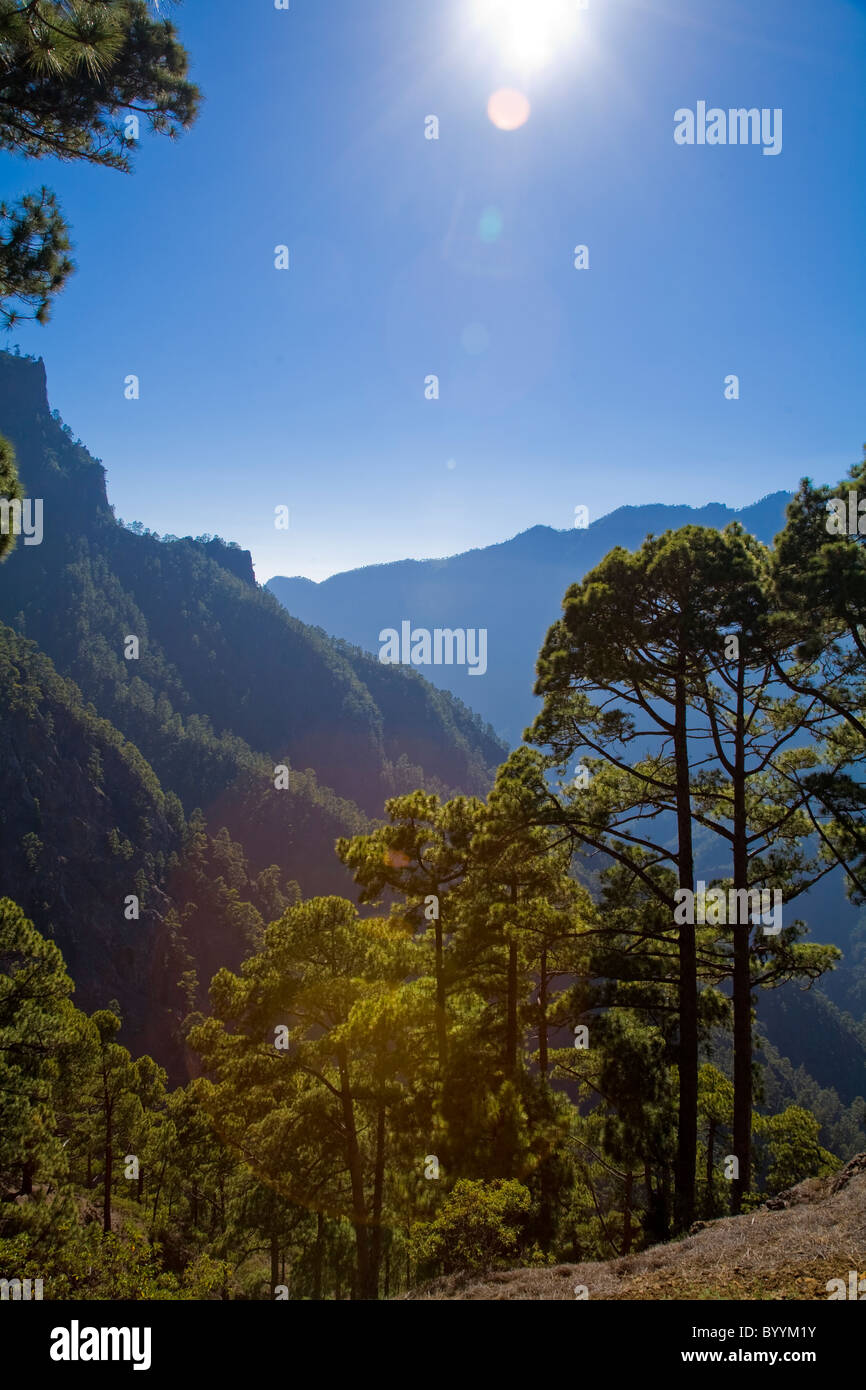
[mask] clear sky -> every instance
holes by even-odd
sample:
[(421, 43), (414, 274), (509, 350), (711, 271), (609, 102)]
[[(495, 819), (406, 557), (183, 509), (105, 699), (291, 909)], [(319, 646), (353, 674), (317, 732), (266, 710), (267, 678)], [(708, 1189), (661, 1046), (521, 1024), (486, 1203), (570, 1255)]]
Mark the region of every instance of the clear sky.
[[(315, 577), (372, 562), (447, 554), (500, 540), (539, 522), (568, 528), (579, 504), (594, 518), (621, 505), (655, 501), (744, 505), (809, 473), (832, 479), (857, 458), (866, 435), (866, 12), (849, 0), (639, 0), (454, 0), (293, 0), (287, 12), (266, 0), (187, 0), (174, 15), (206, 99), (198, 125), (178, 143), (145, 139), (134, 175), (0, 156), (0, 192), (7, 198), (49, 182), (73, 225), (79, 269), (46, 327), (20, 326), (7, 339), (45, 358), (52, 404), (108, 468), (109, 496), (119, 515), (167, 534), (215, 532), (252, 550), (260, 581), (279, 573)], [(782, 153), (764, 156), (761, 146), (675, 144), (675, 111), (707, 106), (783, 109)], [(506, 86), (528, 97), (530, 116), (518, 130), (497, 129), (487, 114), (490, 94)], [(124, 400), (126, 374), (140, 376), (141, 400)], [(274, 529), (274, 507), (290, 507), (289, 531)], [(440, 399), (424, 400), (427, 374), (440, 376)], [(290, 270), (274, 269), (274, 248), (289, 246)], [(575, 245), (589, 246), (589, 270), (574, 269)], [(740, 399), (725, 400), (727, 375), (740, 376)], [(439, 117), (439, 140), (425, 140), (426, 116)]]

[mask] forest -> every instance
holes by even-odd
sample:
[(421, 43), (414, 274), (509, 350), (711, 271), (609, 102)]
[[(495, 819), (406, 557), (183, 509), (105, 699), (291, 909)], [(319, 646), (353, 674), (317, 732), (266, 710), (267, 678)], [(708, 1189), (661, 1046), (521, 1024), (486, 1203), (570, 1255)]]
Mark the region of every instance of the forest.
[[(834, 1174), (866, 1145), (866, 927), (840, 927), (820, 891), (832, 884), (866, 906), (866, 567), (859, 521), (866, 457), (834, 486), (803, 480), (772, 547), (743, 528), (685, 525), (610, 551), (567, 589), (537, 657), (538, 715), (513, 749), (453, 694), (291, 615), (256, 581), (250, 553), (213, 535), (165, 536), (114, 516), (102, 467), (49, 405), (43, 361), (16, 350), (0, 354), (0, 1278), (36, 1281), (46, 1300), (371, 1301), (400, 1298), (444, 1276), (612, 1259), (676, 1240), (723, 1215), (750, 1213), (802, 1180)], [(0, 0), (0, 148), (23, 168), (46, 158), (123, 174), (133, 171), (142, 136), (179, 140), (195, 123), (202, 98), (172, 20), (146, 0)], [(0, 205), (0, 327), (44, 321), (73, 273), (73, 231), (54, 192), (45, 185)], [(254, 448), (244, 441), (224, 473), (236, 497)], [(14, 532), (39, 500), (39, 545)], [(765, 894), (781, 908), (770, 932), (759, 916)], [(720, 898), (746, 906), (735, 921), (715, 910)]]
[[(616, 1256), (686, 1233), (695, 1220), (746, 1210), (803, 1178), (833, 1173), (863, 1144), (866, 1109), (861, 1096), (831, 1116), (794, 1092), (774, 1106), (761, 1063), (781, 1061), (760, 1035), (761, 998), (787, 981), (808, 989), (837, 964), (839, 948), (813, 941), (796, 913), (797, 898), (822, 877), (841, 871), (856, 902), (863, 894), (863, 576), (860, 540), (827, 527), (828, 502), (863, 484), (865, 463), (833, 489), (803, 482), (773, 550), (731, 525), (723, 533), (693, 526), (648, 539), (635, 553), (616, 549), (569, 591), (539, 655), (536, 686), (544, 708), (485, 796), (414, 790), (387, 799), (384, 817), (336, 840), (336, 855), (355, 882), (354, 896), (304, 896), (279, 873), (247, 873), (242, 846), (177, 806), (175, 859), (150, 870), (188, 888), (176, 925), (198, 912), (243, 921), (240, 966), (216, 968), (205, 996), (190, 968), (183, 974), (191, 1007), (181, 1026), (189, 1080), (172, 1086), (160, 1064), (121, 1045), (119, 1006), (79, 1011), (61, 952), (6, 898), (0, 943), (0, 1024), (3, 1112), (0, 1176), (7, 1198), (0, 1217), (0, 1263), (44, 1280), (50, 1297), (378, 1299), (392, 1297), (441, 1273)], [(693, 923), (674, 919), (677, 898), (701, 873), (713, 889), (782, 893), (782, 930), (700, 914)]]

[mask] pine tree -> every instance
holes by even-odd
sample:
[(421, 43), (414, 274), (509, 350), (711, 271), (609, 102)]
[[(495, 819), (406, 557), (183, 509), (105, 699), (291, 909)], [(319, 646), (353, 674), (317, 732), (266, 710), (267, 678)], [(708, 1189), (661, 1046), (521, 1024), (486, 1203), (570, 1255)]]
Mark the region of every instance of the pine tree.
[[(200, 94), (187, 77), (188, 59), (169, 20), (152, 17), (144, 0), (0, 0), (0, 148), (31, 159), (50, 157), (130, 171), (141, 125), (173, 138), (195, 120)], [(26, 315), (45, 323), (51, 302), (71, 274), (69, 230), (52, 193), (45, 187), (14, 205), (0, 206), (0, 314), (7, 328)]]
[(473, 840), (483, 805), (477, 798), (456, 797), (443, 804), (437, 795), (420, 791), (387, 800), (385, 808), (390, 823), (368, 834), (337, 840), (337, 853), (353, 874), (361, 890), (360, 900), (364, 903), (377, 903), (388, 889), (402, 893), (404, 899), (403, 912), (420, 927), (432, 924), (438, 1048), (440, 1067), (444, 1069), (447, 1055), (446, 960), (445, 937), (452, 928), (449, 922), (449, 896), (463, 880), (471, 857)]
[[(199, 104), (198, 90), (188, 77), (188, 59), (170, 20), (152, 16), (144, 0), (0, 0), (0, 149), (31, 159), (50, 157), (130, 171), (142, 123), (153, 132), (173, 138), (193, 123)], [(73, 271), (68, 225), (52, 192), (45, 186), (13, 203), (0, 203), (0, 325), (8, 329), (25, 317), (45, 324), (52, 304)], [(10, 459), (0, 456), (0, 498), (16, 496), (9, 478)], [(0, 535), (0, 559), (7, 538)]]
[(356, 1297), (375, 1300), (379, 1293), (391, 1115), (403, 1119), (392, 1128), (410, 1141), (414, 1093), (429, 1087), (435, 1072), (434, 1001), (429, 979), (414, 981), (421, 955), (408, 927), (397, 920), (360, 919), (352, 905), (342, 899), (324, 898), (297, 905), (267, 929), (262, 951), (246, 960), (241, 977), (220, 970), (211, 987), (215, 1016), (192, 1030), (189, 1041), (202, 1055), (213, 1079), (200, 1084), (198, 1093), (218, 1133), (260, 1180), (296, 1206), (350, 1220), (356, 1237)]
[[(550, 630), (539, 657), (537, 691), (546, 701), (531, 733), (532, 742), (549, 748), (549, 766), (562, 768), (580, 753), (594, 774), (589, 789), (579, 786), (567, 792), (568, 808), (554, 807), (553, 822), (568, 826), (576, 838), (635, 868), (653, 892), (664, 891), (641, 858), (674, 868), (678, 888), (695, 891), (689, 708), (689, 694), (707, 652), (716, 645), (713, 581), (718, 562), (710, 532), (692, 526), (646, 542), (634, 556), (618, 547), (564, 596), (562, 618)], [(687, 1227), (693, 1218), (697, 1143), (698, 971), (695, 926), (687, 922), (679, 927), (679, 1108), (676, 1186), (679, 1226)], [(665, 810), (675, 822), (674, 849), (658, 825)], [(634, 748), (642, 751), (633, 766), (626, 760)]]
[[(563, 617), (550, 633), (539, 660), (538, 693), (545, 694), (545, 706), (532, 731), (532, 741), (550, 749), (546, 765), (561, 769), (580, 753), (592, 775), (588, 786), (569, 784), (558, 793), (538, 774), (539, 804), (548, 803), (544, 819), (631, 869), (670, 911), (673, 904), (668, 878), (655, 870), (673, 868), (677, 888), (695, 891), (694, 825), (703, 825), (722, 837), (732, 856), (732, 881), (736, 890), (776, 886), (788, 901), (828, 870), (810, 863), (801, 843), (811, 828), (799, 772), (822, 759), (795, 739), (816, 729), (814, 701), (785, 700), (775, 686), (775, 671), (786, 664), (793, 640), (789, 625), (774, 623), (767, 554), (736, 527), (723, 534), (703, 528), (688, 527), (647, 541), (633, 556), (617, 549), (565, 596)], [(778, 939), (752, 944), (749, 924), (734, 929), (734, 955), (725, 961), (711, 940), (701, 949), (693, 918), (679, 922), (679, 1094), (677, 1188), (679, 1226), (692, 1219), (697, 1151), (698, 979), (734, 977), (735, 1076), (735, 1147), (742, 1175), (734, 1190), (735, 1210), (749, 1182), (752, 1073), (751, 1023), (753, 987), (798, 975), (815, 979), (834, 959), (833, 949), (795, 945), (800, 929), (788, 928)]]
[(812, 823), (827, 855), (847, 872), (849, 893), (859, 902), (866, 901), (866, 800), (861, 773), (866, 752), (866, 520), (859, 510), (866, 500), (866, 444), (863, 457), (836, 486), (817, 486), (805, 478), (788, 508), (785, 528), (777, 538), (773, 570), (776, 603), (783, 621), (799, 635), (798, 663), (776, 669), (777, 678), (798, 696), (817, 701), (837, 719), (827, 752), (836, 770), (820, 769), (803, 776), (802, 784), (809, 795), (809, 807), (821, 806), (829, 819), (823, 826), (816, 815)]

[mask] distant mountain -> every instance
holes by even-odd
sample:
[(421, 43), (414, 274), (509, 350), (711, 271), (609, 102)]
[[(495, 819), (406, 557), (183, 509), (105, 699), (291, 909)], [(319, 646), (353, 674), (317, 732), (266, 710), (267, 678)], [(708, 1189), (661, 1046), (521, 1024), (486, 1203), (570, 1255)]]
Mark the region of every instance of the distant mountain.
[(790, 493), (779, 492), (737, 512), (717, 502), (701, 507), (654, 505), (621, 507), (584, 529), (558, 531), (540, 524), (502, 543), (447, 558), (422, 561), (407, 560), (344, 572), (319, 583), (300, 577), (271, 579), (267, 586), (292, 615), (379, 656), (379, 632), (409, 620), (415, 628), (487, 629), (487, 673), (470, 676), (467, 667), (442, 664), (419, 667), (426, 679), (460, 697), (514, 745), (540, 706), (532, 694), (536, 659), (547, 630), (560, 614), (562, 599), (569, 585), (579, 580), (616, 545), (635, 550), (647, 536), (689, 524), (720, 528), (735, 520), (768, 545), (783, 526)]

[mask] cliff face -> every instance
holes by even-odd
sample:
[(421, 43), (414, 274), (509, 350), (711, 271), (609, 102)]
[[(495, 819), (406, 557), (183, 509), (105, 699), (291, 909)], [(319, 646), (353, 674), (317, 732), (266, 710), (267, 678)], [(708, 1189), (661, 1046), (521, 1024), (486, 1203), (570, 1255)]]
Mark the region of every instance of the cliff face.
[(97, 527), (113, 520), (106, 493), (105, 470), (82, 446), (76, 445), (60, 421), (52, 417), (48, 400), (45, 368), (42, 361), (0, 353), (0, 402), (2, 406), (0, 430), (14, 444), (19, 474), (27, 497), (44, 499), (44, 546), (55, 547), (70, 532), (89, 534)]
[(210, 541), (202, 543), (202, 549), (207, 556), (246, 584), (254, 587), (256, 582), (251, 553), (236, 547), (224, 544), (221, 540), (215, 538)]
[[(80, 444), (74, 443), (71, 430), (52, 414), (47, 392), (47, 381), (44, 361), (0, 352), (0, 407), (3, 433), (14, 443), (18, 469), (28, 498), (43, 498), (45, 525), (44, 543), (55, 547), (74, 530), (78, 535), (98, 535), (102, 527), (115, 527), (115, 519), (107, 497), (105, 468)], [(221, 567), (253, 588), (256, 583), (251, 553), (216, 537), (199, 542), (188, 536), (183, 541), (201, 552)]]

